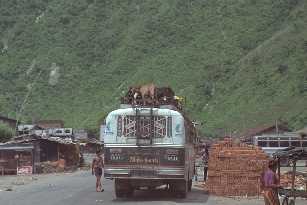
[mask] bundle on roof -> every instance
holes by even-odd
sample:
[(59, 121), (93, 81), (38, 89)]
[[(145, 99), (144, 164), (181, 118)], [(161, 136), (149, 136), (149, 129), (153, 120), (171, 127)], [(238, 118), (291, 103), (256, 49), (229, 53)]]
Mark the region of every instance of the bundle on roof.
[(123, 104), (139, 105), (144, 106), (152, 106), (169, 105), (173, 105), (181, 109), (180, 105), (181, 105), (182, 98), (175, 96), (175, 94), (173, 90), (169, 87), (158, 87), (151, 83), (152, 84), (147, 84), (140, 86), (136, 86), (130, 87), (128, 91), (124, 97), (122, 97), (121, 102)]

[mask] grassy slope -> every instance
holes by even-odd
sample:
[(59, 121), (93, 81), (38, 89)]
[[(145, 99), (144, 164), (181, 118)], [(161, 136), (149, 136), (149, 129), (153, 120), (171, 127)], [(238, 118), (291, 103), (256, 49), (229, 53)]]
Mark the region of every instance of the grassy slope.
[[(288, 120), (295, 129), (307, 124), (306, 98), (307, 54), (307, 41), (306, 32), (307, 12), (306, 1), (244, 0), (230, 0), (148, 1), (130, 1), (60, 0), (25, 0), (16, 2), (12, 0), (2, 4), (0, 8), (0, 40), (9, 48), (0, 54), (0, 111), (14, 116), (16, 110), (23, 110), (23, 119), (28, 120), (39, 118), (63, 118), (68, 126), (97, 128), (97, 122), (109, 111), (117, 106), (119, 96), (126, 90), (129, 85), (153, 81), (160, 85), (171, 85), (179, 95), (188, 96), (187, 109), (192, 117), (206, 123), (202, 131), (213, 134), (242, 129), (278, 119)], [(57, 65), (57, 74), (50, 80), (50, 74)]]

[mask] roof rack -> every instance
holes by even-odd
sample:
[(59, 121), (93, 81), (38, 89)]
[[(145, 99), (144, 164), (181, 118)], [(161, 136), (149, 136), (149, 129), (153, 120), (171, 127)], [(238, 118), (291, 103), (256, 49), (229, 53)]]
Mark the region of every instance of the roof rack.
[(182, 106), (184, 99), (175, 95), (174, 91), (169, 87), (157, 87), (153, 84), (148, 84), (146, 85), (130, 87), (128, 91), (125, 96), (121, 98), (121, 107), (124, 108), (141, 106), (144, 107), (152, 107), (161, 108), (165, 106), (169, 108), (169, 106), (173, 106), (174, 107), (178, 110), (182, 110)]

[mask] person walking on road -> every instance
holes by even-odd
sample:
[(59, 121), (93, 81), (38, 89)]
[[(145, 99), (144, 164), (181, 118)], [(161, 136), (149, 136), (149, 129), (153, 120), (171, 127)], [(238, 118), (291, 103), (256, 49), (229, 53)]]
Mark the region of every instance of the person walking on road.
[(262, 177), (263, 189), (265, 205), (280, 205), (278, 194), (278, 188), (280, 187), (279, 182), (278, 176), (276, 174), (276, 162), (273, 160), (272, 159), (269, 163), (268, 168), (264, 173)]
[(93, 158), (92, 167), (92, 175), (95, 175), (96, 177), (96, 191), (98, 192), (102, 192), (105, 190), (103, 189), (102, 188), (101, 179), (103, 171), (104, 164), (103, 159), (101, 155), (101, 153), (98, 149), (98, 151), (96, 151), (96, 155), (94, 159)]
[(202, 150), (202, 159), (204, 166), (204, 181), (206, 181), (207, 177), (208, 166), (209, 154), (208, 148), (206, 144)]

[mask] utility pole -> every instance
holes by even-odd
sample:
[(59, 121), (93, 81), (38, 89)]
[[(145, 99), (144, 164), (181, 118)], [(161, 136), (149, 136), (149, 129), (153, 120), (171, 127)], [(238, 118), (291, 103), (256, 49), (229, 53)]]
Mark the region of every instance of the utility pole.
[(275, 120), (275, 130), (277, 135), (279, 135), (278, 121), (279, 120)]
[(17, 131), (19, 120), (20, 122), (20, 117), (28, 100), (28, 98), (29, 98), (31, 94), (35, 84), (40, 75), (41, 75), (42, 71), (42, 69), (37, 75), (34, 80), (34, 81), (26, 94), (22, 104), (21, 105), (19, 110), (17, 111), (16, 116), (16, 129)]

